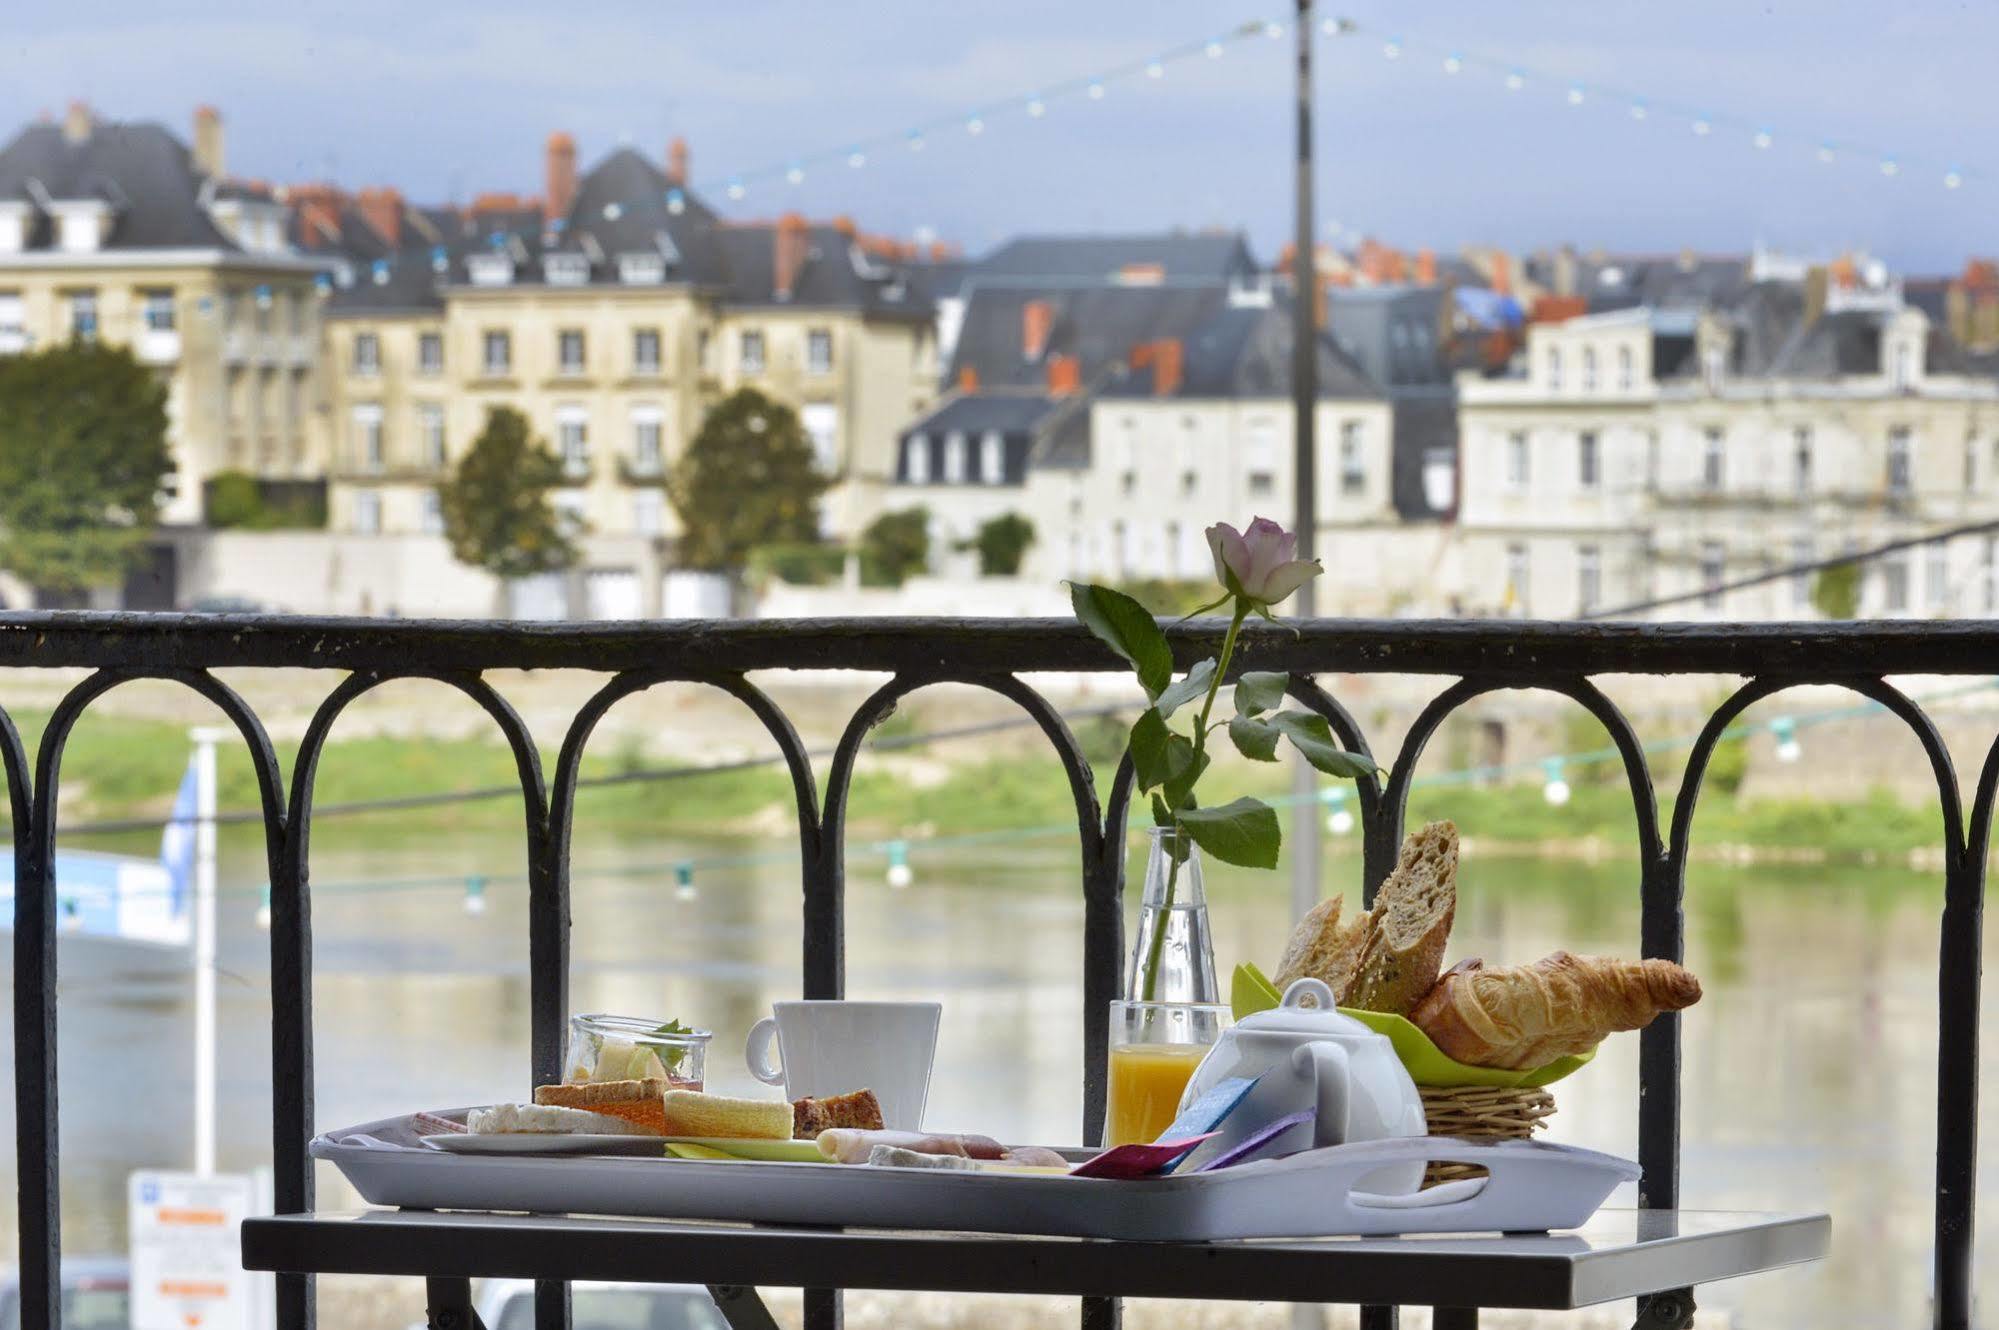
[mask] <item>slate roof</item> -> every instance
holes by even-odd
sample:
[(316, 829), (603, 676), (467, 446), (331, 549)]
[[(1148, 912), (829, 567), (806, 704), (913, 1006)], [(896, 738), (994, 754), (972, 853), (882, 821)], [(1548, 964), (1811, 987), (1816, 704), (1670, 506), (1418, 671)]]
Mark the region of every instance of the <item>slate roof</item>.
[[(728, 282), (728, 266), (718, 234), (724, 224), (693, 191), (677, 187), (664, 170), (628, 146), (615, 151), (584, 175), (552, 251), (569, 253), (592, 252), (602, 255), (608, 266), (602, 271), (593, 269), (592, 280), (617, 281), (617, 255), (636, 253), (663, 253), (669, 256), (668, 280), (704, 286), (722, 286)], [(669, 192), (678, 189), (679, 212), (669, 206)]]
[[(30, 125), (0, 150), (0, 200), (34, 200), (37, 187), (53, 200), (96, 198), (112, 203), (115, 219), (102, 248), (110, 251), (155, 248), (202, 248), (240, 252), (240, 247), (213, 223), (202, 203), (201, 192), (207, 177), (196, 168), (188, 150), (172, 133), (154, 123), (98, 123), (82, 141), (70, 142), (60, 125)], [(29, 248), (45, 248), (51, 239), (46, 219), (29, 235)], [(243, 187), (235, 192), (245, 196), (262, 196)]]
[[(1267, 306), (1223, 306), (1184, 336), (1183, 377), (1177, 396), (1189, 398), (1261, 398), (1289, 396), (1292, 381), (1293, 315), (1288, 299), (1274, 299)], [(1328, 335), (1320, 335), (1317, 384), (1320, 398), (1381, 398), (1384, 392)], [(1154, 374), (1150, 368), (1113, 374), (1103, 388), (1106, 396), (1151, 396), (1154, 391)]]
[[(1576, 289), (1593, 311), (1646, 306), (1654, 308), (1700, 309), (1729, 304), (1738, 299), (1751, 283), (1751, 260), (1744, 256), (1602, 255), (1576, 257)], [(1542, 265), (1534, 265), (1540, 280), (1548, 281), (1553, 273)]]
[(960, 432), (973, 437), (991, 431), (1004, 433), (1033, 432), (1063, 400), (1042, 393), (1026, 391), (999, 391), (949, 395), (901, 431), (903, 436), (916, 433), (941, 434)]
[(1882, 312), (1868, 310), (1845, 310), (1822, 314), (1814, 323), (1796, 329), (1774, 356), (1766, 372), (1773, 377), (1829, 379), (1845, 375), (1869, 375), (1881, 373)]
[(1168, 283), (1190, 282), (1220, 284), (1255, 275), (1259, 270), (1242, 234), (1233, 232), (1171, 232), (1144, 234), (1084, 234), (1029, 236), (1014, 239), (975, 262), (973, 280), (982, 283), (1112, 282), (1128, 265), (1159, 265)]
[(831, 225), (807, 225), (806, 258), (788, 299), (778, 300), (775, 287), (775, 224), (730, 225), (718, 231), (727, 276), (723, 300), (730, 305), (858, 309), (877, 314), (900, 314), (929, 319), (933, 305), (924, 288), (909, 281), (906, 267), (865, 253), (849, 236)]
[[(1091, 383), (1139, 343), (1163, 337), (1186, 337), (1227, 305), (1225, 287), (1103, 286), (1070, 288), (978, 287), (972, 290), (946, 379), (957, 383), (966, 369), (975, 371), (981, 387), (1040, 387), (1047, 382), (1046, 356), (1057, 354), (1077, 356), (1082, 382)], [(1055, 311), (1043, 357), (1030, 361), (1023, 356), (1024, 310), (1031, 300), (1046, 300)]]

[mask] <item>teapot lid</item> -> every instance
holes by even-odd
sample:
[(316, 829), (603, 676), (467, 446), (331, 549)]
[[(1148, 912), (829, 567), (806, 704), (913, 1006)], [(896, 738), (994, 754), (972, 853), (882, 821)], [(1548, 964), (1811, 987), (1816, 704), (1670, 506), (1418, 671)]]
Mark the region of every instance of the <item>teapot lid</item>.
[(1316, 1035), (1367, 1035), (1372, 1033), (1365, 1024), (1338, 1011), (1334, 997), (1328, 985), (1315, 978), (1300, 978), (1288, 986), (1278, 1007), (1250, 1014), (1237, 1023), (1237, 1028)]

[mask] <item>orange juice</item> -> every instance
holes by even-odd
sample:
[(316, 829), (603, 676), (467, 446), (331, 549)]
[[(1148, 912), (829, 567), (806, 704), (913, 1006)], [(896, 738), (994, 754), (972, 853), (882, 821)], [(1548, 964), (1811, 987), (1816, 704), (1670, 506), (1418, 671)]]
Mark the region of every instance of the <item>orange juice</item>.
[(1109, 1054), (1108, 1101), (1105, 1144), (1152, 1143), (1172, 1124), (1187, 1083), (1209, 1049), (1204, 1045), (1142, 1043), (1113, 1047)]

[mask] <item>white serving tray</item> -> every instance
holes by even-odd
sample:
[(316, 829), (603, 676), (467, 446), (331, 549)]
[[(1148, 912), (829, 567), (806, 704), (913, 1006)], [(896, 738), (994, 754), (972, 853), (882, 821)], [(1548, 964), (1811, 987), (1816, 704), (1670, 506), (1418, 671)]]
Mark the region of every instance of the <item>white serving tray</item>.
[[(1575, 1228), (1587, 1221), (1619, 1184), (1640, 1177), (1637, 1164), (1574, 1147), (1527, 1141), (1480, 1144), (1423, 1137), (1371, 1141), (1183, 1176), (1130, 1180), (826, 1164), (589, 1156), (463, 1155), (422, 1146), (406, 1118), (389, 1118), (314, 1138), (311, 1154), (334, 1163), (370, 1204), (408, 1208), (592, 1214), (762, 1223), (983, 1232), (1167, 1241), (1424, 1233), (1528, 1232)], [(1386, 1166), (1426, 1158), (1481, 1164), (1491, 1174), (1406, 1196), (1370, 1195), (1355, 1184)]]

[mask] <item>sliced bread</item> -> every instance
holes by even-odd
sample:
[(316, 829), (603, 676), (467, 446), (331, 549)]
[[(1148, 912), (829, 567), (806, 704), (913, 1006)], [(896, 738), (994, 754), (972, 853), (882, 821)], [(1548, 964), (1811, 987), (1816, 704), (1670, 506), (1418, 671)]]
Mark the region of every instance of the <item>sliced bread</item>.
[(663, 1098), (669, 1082), (657, 1079), (595, 1082), (582, 1084), (567, 1083), (537, 1087), (534, 1098), (537, 1105), (571, 1108), (624, 1119), (649, 1134), (667, 1135)]
[(469, 1112), (467, 1125), (473, 1134), (586, 1134), (647, 1136), (656, 1134), (626, 1119), (596, 1112), (551, 1105), (523, 1104), (502, 1104)]
[(1459, 841), (1455, 824), (1442, 820), (1428, 825), (1404, 840), (1396, 868), (1382, 885), (1370, 914), (1349, 983), (1339, 994), (1341, 1005), (1406, 1016), (1437, 981), (1455, 910)]
[(1280, 993), (1301, 977), (1324, 981), (1337, 997), (1349, 987), (1361, 946), (1366, 936), (1369, 916), (1364, 913), (1350, 921), (1342, 923), (1343, 897), (1335, 896), (1314, 907), (1297, 925), (1287, 945), (1273, 983)]

